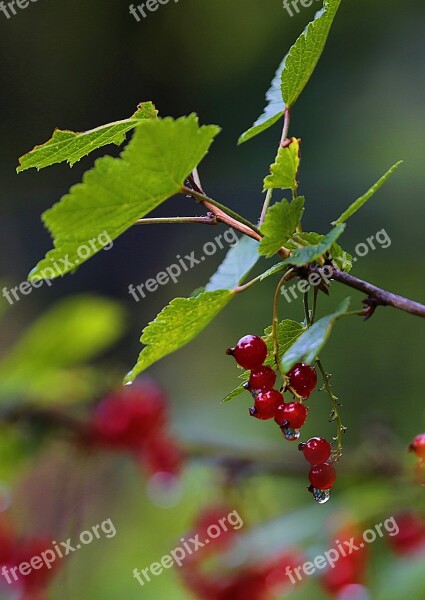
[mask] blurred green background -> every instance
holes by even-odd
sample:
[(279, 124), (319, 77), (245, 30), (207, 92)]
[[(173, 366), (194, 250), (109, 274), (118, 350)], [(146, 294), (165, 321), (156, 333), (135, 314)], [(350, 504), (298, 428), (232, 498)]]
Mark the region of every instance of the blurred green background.
[[(127, 2), (38, 1), (8, 20), (0, 12), (1, 162), (0, 277), (9, 288), (19, 284), (51, 245), (39, 215), (61, 197), (94, 162), (90, 156), (70, 169), (62, 164), (37, 173), (15, 174), (18, 157), (49, 137), (54, 127), (83, 130), (131, 115), (139, 101), (153, 100), (162, 116), (198, 113), (201, 123), (217, 123), (223, 130), (201, 167), (202, 180), (208, 194), (256, 221), (262, 202), (262, 180), (272, 162), (280, 132), (278, 126), (238, 148), (237, 137), (252, 124), (264, 106), (264, 94), (281, 59), (318, 7), (318, 3), (290, 19), (280, 0), (226, 0), (170, 2), (138, 23), (129, 15)], [(290, 134), (303, 138), (300, 189), (308, 201), (304, 229), (325, 233), (336, 216), (399, 159), (406, 161), (376, 198), (351, 221), (341, 244), (349, 251), (383, 227), (392, 240), (391, 247), (370, 253), (355, 266), (354, 274), (424, 303), (423, 262), (425, 212), (421, 193), (425, 186), (424, 154), (425, 96), (423, 29), (425, 10), (423, 1), (344, 0), (320, 64), (294, 110)], [(423, 351), (425, 333), (418, 318), (383, 308), (368, 323), (348, 319), (339, 324), (323, 357), (343, 406), (344, 421), (350, 426), (346, 439), (347, 462), (365, 444), (372, 455), (385, 441), (402, 453), (409, 440), (425, 426)], [(127, 372), (137, 357), (141, 329), (174, 296), (186, 296), (205, 282), (225, 255), (223, 250), (180, 279), (137, 303), (128, 293), (129, 284), (137, 285), (175, 261), (217, 235), (217, 228), (166, 225), (129, 231), (117, 241), (111, 251), (98, 254), (73, 275), (34, 291), (11, 307), (1, 323), (1, 350), (3, 354), (38, 315), (65, 295), (92, 291), (118, 300), (126, 311), (127, 333), (106, 358), (119, 375)], [(246, 332), (260, 333), (271, 321), (273, 281), (268, 280), (245, 297), (238, 298), (196, 341), (150, 370), (171, 396), (175, 430), (185, 440), (206, 440), (250, 450), (273, 448), (289, 461), (295, 450), (275, 436), (272, 426), (247, 419), (248, 398), (242, 396), (226, 406), (219, 402), (235, 385), (236, 369), (223, 351)], [(66, 593), (91, 598), (188, 598), (171, 573), (163, 576), (149, 589), (137, 588), (130, 571), (160, 557), (187, 529), (191, 512), (214, 492), (215, 478), (196, 467), (187, 474), (184, 501), (170, 512), (154, 507), (124, 466), (120, 478), (110, 484), (127, 490), (115, 500), (117, 525), (123, 534), (89, 557), (77, 557), (68, 575)], [(255, 492), (266, 505), (265, 518), (305, 506), (320, 519), (334, 508), (313, 506), (300, 481), (271, 482), (266, 478)], [(332, 435), (333, 428), (327, 422), (328, 398), (316, 393), (305, 435)], [(321, 298), (320, 313), (330, 312), (344, 296), (351, 295), (354, 309), (360, 305), (361, 295), (334, 286), (330, 298)], [(356, 485), (361, 493), (363, 484), (344, 480), (341, 462), (341, 504), (356, 507)], [(176, 197), (155, 213), (161, 216), (187, 213), (188, 200)], [(300, 302), (281, 306), (281, 317), (304, 318)], [(311, 598), (312, 591), (305, 587), (292, 597)], [(376, 494), (392, 492), (390, 478)], [(425, 581), (415, 597), (423, 598)]]

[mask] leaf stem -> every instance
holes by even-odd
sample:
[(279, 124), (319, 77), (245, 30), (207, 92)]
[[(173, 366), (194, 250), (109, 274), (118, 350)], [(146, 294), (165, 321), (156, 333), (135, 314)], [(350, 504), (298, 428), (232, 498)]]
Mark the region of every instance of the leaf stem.
[(291, 115), (290, 110), (289, 108), (285, 108), (284, 115), (284, 122), (281, 139), (280, 143), (280, 147), (285, 147), (285, 142), (287, 141), (290, 123), (290, 119)]
[(271, 188), (267, 190), (267, 191), (262, 209), (259, 221), (259, 222), (260, 227), (264, 221), (272, 199), (273, 192), (273, 188)]
[(140, 219), (134, 223), (137, 225), (162, 224), (166, 223), (173, 224), (185, 224), (196, 223), (210, 225), (217, 225), (218, 221), (213, 213), (209, 213), (208, 215), (202, 216), (177, 217), (151, 218), (146, 218)]

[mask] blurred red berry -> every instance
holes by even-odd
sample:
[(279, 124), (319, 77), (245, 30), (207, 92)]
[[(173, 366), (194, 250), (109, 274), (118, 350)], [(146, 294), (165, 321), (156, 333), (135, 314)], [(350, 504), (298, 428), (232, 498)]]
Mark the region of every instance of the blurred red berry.
[(287, 376), (289, 380), (289, 384), (298, 395), (304, 398), (308, 398), (317, 385), (317, 375), (315, 370), (310, 366), (303, 363), (298, 363), (288, 372)]
[(244, 368), (249, 370), (261, 367), (265, 360), (268, 352), (266, 344), (260, 337), (253, 335), (246, 335), (239, 340), (235, 348), (227, 350), (227, 353), (233, 355), (238, 364)]
[(418, 515), (412, 512), (404, 512), (394, 517), (399, 529), (398, 535), (388, 536), (388, 541), (393, 550), (400, 555), (412, 555), (425, 550), (425, 520)]
[(148, 471), (152, 474), (161, 472), (177, 476), (181, 471), (184, 459), (182, 450), (176, 440), (167, 436), (160, 431), (154, 436), (149, 438), (144, 447), (140, 456)]
[[(17, 586), (24, 591), (24, 598), (39, 598), (38, 594), (43, 593), (50, 584), (57, 572), (60, 566), (61, 560), (52, 546), (51, 541), (47, 538), (38, 537), (36, 538), (29, 538), (25, 540), (17, 540), (14, 561), (14, 566), (18, 566), (25, 562), (31, 567), (30, 563), (35, 557), (39, 557), (38, 564), (41, 568), (30, 568), (25, 576), (18, 571), (18, 579)], [(54, 555), (54, 559), (51, 559), (52, 554), (49, 551), (50, 564), (50, 568), (44, 563), (41, 557), (42, 553), (50, 550)]]
[[(348, 586), (362, 585), (365, 579), (367, 564), (367, 547), (364, 543), (362, 535), (355, 526), (349, 525), (337, 532), (334, 540), (330, 543), (330, 547), (334, 549), (339, 553), (333, 568), (329, 567), (324, 573), (321, 579), (322, 584), (327, 591), (334, 596), (340, 598), (342, 593), (348, 590)], [(342, 545), (345, 555), (339, 550)]]
[(111, 447), (122, 449), (136, 449), (141, 447), (152, 434), (162, 427), (166, 419), (166, 399), (161, 389), (154, 382), (144, 382), (127, 387), (104, 398), (94, 409), (89, 427), (89, 436), (94, 442)]

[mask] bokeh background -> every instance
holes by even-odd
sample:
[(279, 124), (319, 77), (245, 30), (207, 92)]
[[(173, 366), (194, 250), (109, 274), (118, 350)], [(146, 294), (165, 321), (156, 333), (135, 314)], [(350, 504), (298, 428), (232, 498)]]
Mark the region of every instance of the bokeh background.
[[(262, 203), (261, 182), (275, 156), (279, 126), (237, 148), (236, 138), (256, 119), (264, 105), (264, 94), (280, 60), (319, 6), (319, 2), (290, 19), (280, 0), (172, 1), (138, 23), (128, 12), (127, 2), (38, 1), (8, 20), (0, 13), (1, 163), (0, 278), (9, 288), (19, 284), (51, 245), (39, 215), (61, 197), (93, 162), (92, 155), (70, 169), (63, 164), (37, 172), (15, 173), (18, 157), (49, 137), (54, 127), (81, 131), (131, 115), (139, 101), (153, 100), (162, 115), (198, 114), (203, 124), (216, 123), (223, 129), (200, 170), (207, 193), (255, 221)], [(393, 244), (370, 253), (356, 264), (355, 275), (424, 303), (423, 268), (424, 111), (425, 93), (423, 31), (425, 9), (422, 1), (344, 0), (319, 66), (293, 112), (291, 134), (302, 138), (301, 191), (308, 201), (304, 229), (327, 232), (331, 221), (399, 159), (406, 161), (376, 198), (351, 221), (342, 243), (348, 251), (384, 227)], [(391, 470), (379, 480), (362, 479), (362, 469), (389, 451), (411, 466), (402, 453), (412, 437), (425, 427), (423, 349), (425, 336), (420, 319), (384, 308), (366, 323), (350, 318), (339, 324), (323, 356), (343, 406), (344, 420), (349, 427), (339, 493), (326, 507), (313, 506), (302, 477), (272, 478), (265, 475), (252, 478), (244, 502), (254, 521), (285, 518), (282, 539), (308, 514), (318, 529), (310, 532), (318, 546), (327, 548), (324, 522), (343, 510), (364, 518), (373, 503), (383, 498), (388, 514), (422, 500), (393, 481)], [(198, 251), (219, 232), (216, 228), (167, 225), (133, 229), (121, 237), (109, 252), (101, 252), (74, 274), (34, 291), (9, 308), (1, 323), (1, 350), (3, 359), (31, 323), (63, 297), (88, 292), (117, 301), (125, 314), (125, 334), (102, 358), (106, 377), (120, 377), (132, 367), (140, 348), (139, 339), (143, 326), (174, 296), (187, 296), (206, 281), (225, 255), (223, 250), (192, 271), (138, 303), (127, 293), (129, 284), (138, 285), (191, 250)], [(236, 369), (223, 351), (244, 333), (261, 332), (271, 321), (273, 282), (268, 280), (248, 295), (237, 299), (195, 342), (149, 370), (170, 395), (175, 434), (194, 446), (202, 441), (237, 454), (263, 452), (290, 461), (295, 448), (282, 444), (271, 425), (247, 419), (248, 398), (241, 397), (224, 406), (219, 402), (235, 384)], [(188, 528), (192, 513), (215, 493), (218, 477), (198, 463), (189, 469), (182, 486), (182, 498), (172, 509), (159, 508), (131, 468), (120, 463), (110, 478), (110, 485), (98, 485), (105, 507), (92, 510), (113, 513), (120, 535), (75, 557), (52, 595), (109, 600), (117, 597), (190, 599), (174, 571), (165, 573), (146, 589), (136, 585), (131, 571), (160, 558)], [(391, 556), (370, 566), (375, 598), (397, 599), (410, 589), (410, 598), (424, 598), (425, 580), (406, 576), (397, 592), (387, 575), (395, 569)], [(305, 435), (331, 435), (328, 399), (319, 393), (313, 403)], [(354, 308), (360, 305), (361, 295), (334, 286), (330, 298), (321, 298), (320, 314), (331, 311), (340, 299), (350, 294)], [(192, 208), (186, 198), (174, 198), (154, 214), (162, 216), (188, 213)], [(290, 596), (299, 599), (323, 596), (313, 580)], [(283, 316), (302, 320), (301, 303), (282, 305)], [(60, 504), (62, 480), (58, 477), (56, 501)], [(42, 517), (34, 510), (32, 524)], [(4, 478), (13, 478), (8, 467)], [(107, 148), (113, 156), (120, 150)]]

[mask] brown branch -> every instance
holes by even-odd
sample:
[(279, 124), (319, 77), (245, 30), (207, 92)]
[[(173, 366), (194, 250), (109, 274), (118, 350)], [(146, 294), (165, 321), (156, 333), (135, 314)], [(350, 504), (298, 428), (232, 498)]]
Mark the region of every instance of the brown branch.
[[(369, 308), (367, 318), (371, 316), (377, 306), (391, 306), (398, 309), (416, 316), (425, 317), (425, 305), (385, 290), (349, 274), (334, 268), (331, 277), (335, 281), (366, 294), (367, 298), (363, 301)], [(315, 267), (311, 267), (309, 270), (320, 274), (320, 271)]]

